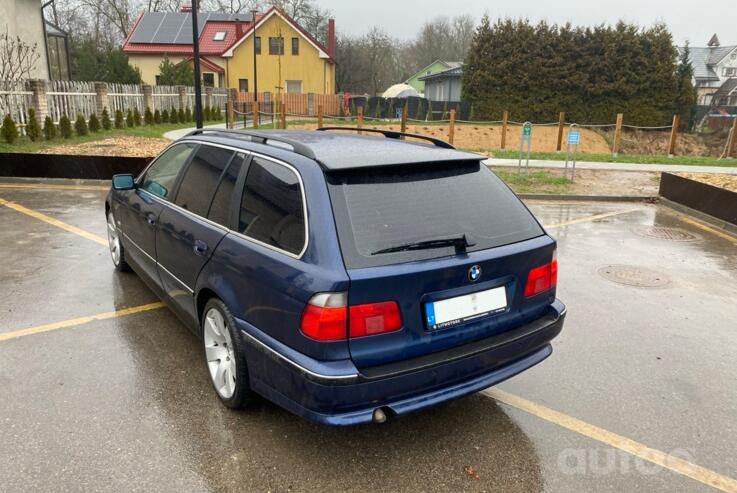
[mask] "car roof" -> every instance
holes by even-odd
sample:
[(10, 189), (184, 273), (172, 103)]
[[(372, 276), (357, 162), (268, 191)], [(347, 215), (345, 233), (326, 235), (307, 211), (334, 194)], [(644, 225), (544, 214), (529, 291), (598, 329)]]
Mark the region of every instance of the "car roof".
[(227, 141), (230, 145), (248, 150), (251, 142), (270, 145), (282, 150), (289, 150), (314, 160), (325, 170), (342, 170), (397, 165), (465, 161), (478, 161), (486, 158), (477, 154), (457, 150), (448, 144), (428, 138), (434, 142), (429, 144), (414, 141), (400, 140), (398, 132), (385, 132), (393, 137), (361, 135), (354, 134), (343, 131), (265, 130), (230, 131), (205, 129), (191, 133), (186, 138), (195, 138), (220, 143)]

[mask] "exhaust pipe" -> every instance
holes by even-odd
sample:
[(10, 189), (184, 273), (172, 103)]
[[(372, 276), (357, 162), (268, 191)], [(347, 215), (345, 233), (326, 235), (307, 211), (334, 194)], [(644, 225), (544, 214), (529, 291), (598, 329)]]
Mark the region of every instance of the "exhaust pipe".
[(373, 423), (380, 424), (385, 423), (387, 420), (387, 416), (383, 409), (381, 408), (376, 408), (373, 412)]

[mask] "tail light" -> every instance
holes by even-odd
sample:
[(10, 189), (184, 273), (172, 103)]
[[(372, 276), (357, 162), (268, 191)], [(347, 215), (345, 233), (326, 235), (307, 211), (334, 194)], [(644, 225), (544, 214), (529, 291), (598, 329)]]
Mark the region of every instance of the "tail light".
[(399, 330), (402, 326), (400, 313), (398, 305), (395, 301), (383, 302), (350, 306), (349, 311), (349, 331), (350, 337), (359, 337), (389, 332)]
[(331, 341), (344, 340), (348, 337), (359, 337), (384, 333), (399, 330), (402, 326), (399, 305), (393, 301), (347, 306), (347, 293), (320, 293), (313, 296), (308, 302), (303, 312), (301, 322), (301, 330), (306, 336), (319, 341)]
[(528, 274), (527, 280), (524, 291), (524, 297), (531, 297), (546, 291), (556, 286), (557, 282), (557, 260), (554, 254), (553, 259), (550, 263), (532, 269)]

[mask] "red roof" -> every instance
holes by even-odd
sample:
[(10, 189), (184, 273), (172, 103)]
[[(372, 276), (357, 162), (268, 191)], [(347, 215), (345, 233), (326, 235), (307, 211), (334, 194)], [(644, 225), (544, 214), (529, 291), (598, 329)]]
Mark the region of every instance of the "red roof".
[[(224, 73), (224, 68), (217, 64), (204, 57), (200, 57), (200, 65), (206, 69), (218, 73)], [(187, 62), (191, 62), (194, 57), (192, 56), (179, 63)]]

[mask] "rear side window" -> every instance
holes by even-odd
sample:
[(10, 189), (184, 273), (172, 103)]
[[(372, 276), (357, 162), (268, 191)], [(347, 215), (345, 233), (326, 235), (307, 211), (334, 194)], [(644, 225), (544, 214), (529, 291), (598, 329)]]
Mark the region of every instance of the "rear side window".
[(432, 248), (385, 253), (376, 253), (383, 250), (413, 243), (446, 238), (457, 238), (464, 235), (475, 244), (466, 249), (471, 252), (526, 240), (543, 234), (542, 229), (529, 211), (499, 178), (478, 162), (456, 163), (377, 168), (349, 171), (328, 175), (329, 188), (345, 264), (348, 269), (405, 262), (455, 254), (455, 247), (446, 245)]
[(177, 193), (175, 204), (205, 218), (216, 187), (225, 168), (229, 163), (234, 153), (232, 151), (217, 147), (201, 145), (186, 170)]
[(207, 218), (226, 227), (230, 227), (230, 221), (231, 201), (233, 194), (234, 186), (245, 160), (245, 154), (238, 153), (232, 160), (217, 187)]
[(140, 188), (160, 197), (166, 199), (171, 199), (170, 195), (175, 185), (178, 174), (187, 161), (196, 144), (188, 143), (174, 145), (168, 149), (160, 156), (156, 160), (147, 171), (141, 183)]
[(305, 222), (302, 192), (298, 176), (294, 171), (287, 167), (262, 158), (254, 157), (250, 165), (246, 179), (239, 217), (239, 231), (246, 236), (296, 255), (301, 252), (305, 244)]

